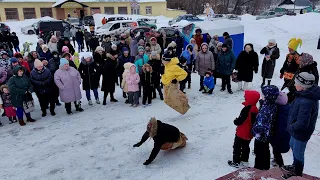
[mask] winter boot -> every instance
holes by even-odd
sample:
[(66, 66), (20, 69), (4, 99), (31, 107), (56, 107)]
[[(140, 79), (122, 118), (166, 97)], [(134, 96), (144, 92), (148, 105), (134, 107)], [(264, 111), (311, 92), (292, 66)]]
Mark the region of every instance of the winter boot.
[(91, 107), (93, 104), (92, 100), (89, 100), (88, 103)]
[(213, 89), (212, 89), (208, 91), (208, 94), (212, 94), (213, 93)]
[(19, 119), (18, 121), (19, 121), (20, 126), (25, 126), (26, 125), (23, 119)]
[(10, 124), (14, 123), (12, 117), (9, 117), (9, 124)]
[(113, 95), (114, 94), (110, 94), (111, 97), (110, 98), (111, 100), (109, 101), (113, 102), (117, 102), (119, 101), (115, 99)]
[(13, 122), (16, 123), (17, 121), (17, 119), (15, 115), (13, 118)]
[(53, 116), (57, 115), (56, 114), (54, 110), (50, 110), (51, 115)]
[(228, 91), (229, 94), (233, 94), (232, 90), (230, 88)]
[(3, 125), (0, 121), (0, 127), (4, 126)]
[(71, 103), (66, 103), (65, 106), (67, 114), (72, 114), (71, 107)]
[(290, 172), (290, 173), (282, 175), (282, 177), (281, 175), (282, 179), (288, 179), (292, 177), (299, 176), (297, 175), (293, 172)]
[(191, 83), (189, 81), (188, 85), (188, 89), (191, 89)]
[(220, 90), (221, 92), (225, 91), (225, 88), (223, 88)]
[(76, 111), (81, 112), (85, 111), (81, 108), (81, 101), (77, 101), (79, 102), (76, 102), (75, 107), (76, 105)]
[(244, 90), (248, 90), (248, 87), (249, 83), (248, 82), (244, 82), (243, 89)]
[(229, 166), (237, 168), (239, 168), (240, 164), (238, 163), (232, 162), (234, 161), (229, 160), (228, 162)]
[(199, 90), (199, 91), (203, 91), (204, 89), (204, 87), (202, 85)]
[(125, 92), (123, 92), (123, 98), (127, 98), (127, 96)]
[(99, 104), (100, 104), (100, 100), (98, 99), (96, 99), (96, 103)]
[(43, 110), (42, 113), (42, 117), (45, 117), (47, 114), (46, 110)]
[(282, 166), (281, 169), (287, 172), (294, 172), (295, 168), (295, 166), (293, 165), (284, 165), (286, 166)]
[(61, 106), (61, 102), (60, 104), (59, 99), (56, 103), (56, 106)]
[(125, 104), (129, 104), (129, 100), (127, 99), (126, 98)]
[(27, 116), (27, 122), (36, 122), (35, 118), (34, 120), (30, 115), (28, 118)]
[(236, 90), (240, 91), (244, 89), (242, 86), (243, 82), (242, 84), (242, 81), (239, 81), (238, 84), (238, 89)]
[(162, 94), (160, 96), (160, 100), (164, 100), (164, 98)]

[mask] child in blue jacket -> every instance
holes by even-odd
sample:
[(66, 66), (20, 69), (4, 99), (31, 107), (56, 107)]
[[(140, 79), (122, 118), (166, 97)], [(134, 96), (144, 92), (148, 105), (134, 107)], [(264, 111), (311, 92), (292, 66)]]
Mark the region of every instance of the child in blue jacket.
[(205, 76), (203, 84), (204, 88), (204, 89), (203, 93), (206, 94), (206, 93), (211, 94), (212, 94), (215, 86), (214, 85), (214, 79), (210, 71), (209, 71), (205, 73)]

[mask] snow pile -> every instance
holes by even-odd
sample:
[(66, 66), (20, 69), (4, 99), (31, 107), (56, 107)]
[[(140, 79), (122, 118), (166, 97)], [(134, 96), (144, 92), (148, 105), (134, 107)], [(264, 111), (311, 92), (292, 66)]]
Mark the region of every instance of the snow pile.
[(242, 21), (244, 20), (245, 21), (255, 21), (256, 19), (256, 17), (252, 15), (248, 14), (243, 14), (245, 15), (240, 16)]

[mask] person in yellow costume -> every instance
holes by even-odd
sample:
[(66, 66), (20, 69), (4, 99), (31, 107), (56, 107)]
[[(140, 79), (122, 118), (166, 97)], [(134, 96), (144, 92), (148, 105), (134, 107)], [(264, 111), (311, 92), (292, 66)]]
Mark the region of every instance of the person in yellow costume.
[[(281, 79), (284, 78), (284, 84), (281, 90), (285, 89), (287, 87), (290, 92), (290, 93), (294, 94), (295, 90), (294, 83), (294, 78), (296, 73), (297, 75), (298, 71), (300, 62), (299, 61), (300, 54), (297, 51), (298, 47), (302, 45), (302, 41), (300, 38), (296, 39), (296, 38), (292, 38), (288, 43), (288, 48), (289, 52), (286, 57), (286, 59), (280, 71), (280, 77)], [(290, 96), (290, 94), (287, 95)]]
[(161, 77), (161, 80), (164, 86), (164, 102), (169, 106), (174, 109), (178, 112), (182, 114), (185, 114), (190, 108), (189, 103), (188, 105), (188, 100), (185, 94), (179, 90), (178, 83), (176, 82), (183, 81), (188, 76), (187, 72), (181, 68), (178, 64), (179, 64), (179, 60), (175, 55), (173, 50), (174, 49), (170, 47), (165, 54), (162, 61), (165, 67), (164, 73)]

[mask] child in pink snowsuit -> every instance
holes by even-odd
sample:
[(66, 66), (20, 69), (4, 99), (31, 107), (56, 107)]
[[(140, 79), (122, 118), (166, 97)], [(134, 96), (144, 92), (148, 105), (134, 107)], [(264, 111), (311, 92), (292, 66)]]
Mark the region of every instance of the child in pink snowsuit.
[(133, 63), (130, 67), (130, 71), (127, 75), (126, 77), (126, 81), (128, 88), (129, 103), (131, 104), (131, 107), (137, 107), (139, 103), (139, 87), (140, 77), (138, 73), (136, 73), (136, 67)]

